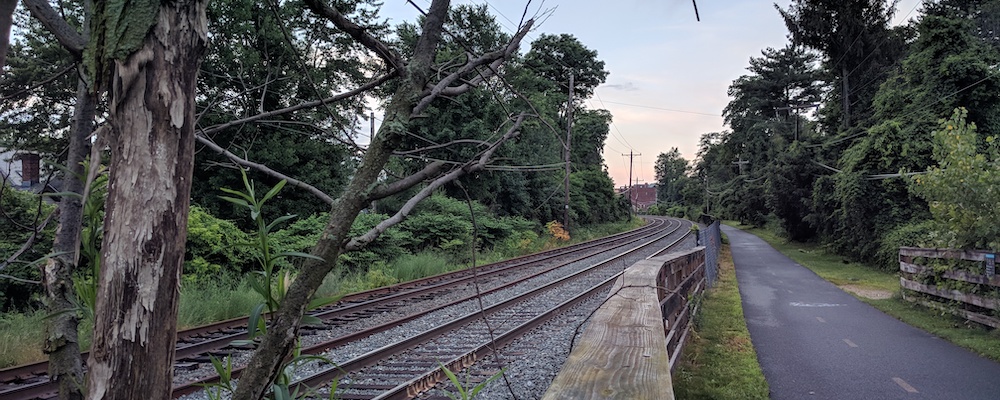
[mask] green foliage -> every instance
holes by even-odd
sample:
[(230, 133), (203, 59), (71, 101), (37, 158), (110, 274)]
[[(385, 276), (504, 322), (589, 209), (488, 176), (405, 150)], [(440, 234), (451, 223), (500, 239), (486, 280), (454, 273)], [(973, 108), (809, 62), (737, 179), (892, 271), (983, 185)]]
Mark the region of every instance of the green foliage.
[[(82, 212), (82, 222), (79, 263), (73, 281), (74, 289), (81, 309), (86, 320), (93, 321), (96, 304), (101, 262), (101, 246), (103, 239), (103, 226), (108, 188), (109, 176), (105, 167), (101, 165), (89, 187), (85, 197)], [(90, 171), (90, 164), (88, 160), (84, 165), (84, 170)]]
[(475, 398), (479, 392), (489, 384), (503, 375), (505, 368), (483, 381), (470, 388), (468, 375), (466, 376), (464, 384), (459, 379), (454, 372), (442, 364), (439, 366), (458, 391), (457, 395), (446, 391), (447, 396), (453, 400), (470, 400)]
[[(280, 182), (258, 199), (254, 185), (248, 178), (245, 171), (241, 170), (244, 186), (243, 192), (221, 187), (222, 191), (236, 197), (224, 196), (219, 196), (225, 200), (249, 210), (250, 219), (256, 224), (257, 229), (248, 245), (255, 250), (254, 257), (261, 269), (253, 272), (250, 281), (250, 285), (263, 299), (268, 311), (275, 311), (284, 297), (291, 280), (290, 274), (286, 271), (282, 272), (278, 262), (289, 257), (311, 258), (322, 260), (321, 258), (300, 252), (275, 252), (268, 237), (277, 225), (294, 218), (294, 215), (287, 215), (277, 218), (270, 222), (266, 222), (263, 212), (265, 203), (270, 199), (277, 195), (284, 185), (285, 181)], [(251, 329), (251, 340), (255, 335), (255, 331)], [(259, 307), (255, 313), (260, 313)]]
[[(45, 203), (40, 196), (14, 189), (5, 181), (0, 186), (0, 207), (3, 211), (0, 222), (5, 228), (0, 230), (0, 263), (4, 263), (22, 247), (31, 237), (35, 228), (40, 225), (54, 209), (52, 205)], [(35, 282), (41, 278), (39, 269), (29, 263), (45, 256), (50, 252), (56, 224), (54, 219), (39, 234), (33, 247), (24, 253), (14, 262), (4, 268), (2, 273), (18, 278)], [(33, 296), (39, 292), (40, 286), (33, 284), (0, 277), (0, 311), (25, 309), (33, 304)]]
[(254, 267), (252, 250), (245, 245), (251, 241), (249, 235), (242, 231), (232, 222), (217, 218), (208, 213), (204, 208), (197, 206), (192, 206), (188, 218), (188, 233), (185, 251), (184, 276), (186, 282), (192, 282), (204, 280), (214, 280), (217, 276), (232, 273), (247, 273)]
[(182, 285), (178, 314), (178, 328), (183, 329), (203, 325), (214, 322), (244, 316), (254, 306), (261, 303), (264, 299), (252, 289), (248, 279), (239, 277), (234, 274), (218, 274), (209, 279), (204, 279), (191, 282), (186, 282)]
[(668, 153), (660, 153), (657, 157), (654, 167), (657, 184), (657, 188), (658, 202), (670, 204), (677, 203), (682, 201), (681, 192), (688, 181), (687, 173), (688, 169), (688, 164), (687, 160), (683, 159), (677, 147), (673, 147)]
[(878, 269), (890, 272), (894, 272), (899, 270), (899, 247), (934, 247), (934, 243), (931, 239), (936, 226), (934, 221), (930, 220), (924, 220), (922, 221), (916, 221), (901, 225), (886, 233), (882, 238), (875, 261), (875, 265)]
[(928, 201), (931, 213), (939, 225), (937, 243), (946, 247), (1000, 249), (1000, 228), (995, 221), (1000, 221), (1000, 202), (996, 201), (1000, 193), (1000, 150), (994, 136), (986, 137), (981, 151), (975, 123), (967, 122), (967, 111), (963, 108), (955, 110), (951, 118), (942, 122), (934, 135), (936, 140), (935, 155), (938, 165), (930, 169), (927, 174), (915, 176), (912, 188), (917, 194)]

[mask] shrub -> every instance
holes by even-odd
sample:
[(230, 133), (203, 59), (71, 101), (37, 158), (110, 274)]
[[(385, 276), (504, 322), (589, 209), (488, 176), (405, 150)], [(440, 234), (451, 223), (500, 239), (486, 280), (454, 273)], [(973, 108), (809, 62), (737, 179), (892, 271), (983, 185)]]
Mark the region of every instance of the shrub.
[[(41, 197), (28, 192), (13, 189), (6, 182), (0, 186), (0, 207), (5, 215), (2, 220), (3, 229), (0, 229), (0, 262), (5, 261), (22, 247), (33, 234), (31, 229), (40, 223), (53, 211), (55, 207), (42, 201)], [(2, 273), (21, 279), (36, 281), (41, 278), (38, 267), (27, 264), (40, 259), (50, 252), (57, 221), (51, 220), (35, 239), (35, 245), (18, 257), (16, 262), (6, 267)], [(8, 279), (0, 279), (0, 312), (15, 309), (25, 309), (31, 305), (33, 296), (40, 293), (40, 286)]]
[(916, 221), (901, 225), (890, 231), (884, 236), (877, 252), (875, 261), (877, 269), (888, 271), (895, 271), (899, 270), (898, 255), (899, 248), (904, 246), (913, 247), (924, 247), (933, 246), (932, 242), (933, 234), (937, 225), (933, 220), (925, 220), (923, 221)]
[(252, 270), (255, 266), (252, 252), (246, 245), (250, 240), (248, 235), (237, 227), (233, 222), (216, 218), (199, 206), (192, 205), (188, 218), (188, 232), (185, 252), (184, 273), (185, 279), (190, 282), (208, 279), (214, 279), (224, 273), (244, 273)]

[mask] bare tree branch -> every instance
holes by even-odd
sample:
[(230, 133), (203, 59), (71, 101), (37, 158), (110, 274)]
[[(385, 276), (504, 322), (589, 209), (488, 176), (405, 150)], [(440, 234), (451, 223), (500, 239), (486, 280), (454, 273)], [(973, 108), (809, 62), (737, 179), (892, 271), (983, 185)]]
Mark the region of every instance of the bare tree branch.
[(28, 94), (29, 92), (48, 84), (66, 74), (70, 72), (79, 65), (75, 62), (53, 75), (29, 87), (3, 97), (0, 100), (5, 102)]
[(369, 197), (370, 201), (378, 200), (404, 191), (414, 186), (419, 183), (431, 178), (439, 173), (447, 163), (438, 161), (428, 165), (422, 170), (390, 184), (383, 184), (373, 190)]
[(24, 279), (5, 274), (0, 274), (0, 278), (5, 279), (6, 279), (18, 282), (32, 284), (41, 284), (41, 282), (39, 281)]
[(407, 151), (399, 151), (392, 153), (395, 155), (409, 155), (424, 152), (431, 150), (449, 147), (453, 145), (471, 143), (479, 145), (488, 147), (490, 143), (486, 141), (471, 139), (460, 139), (441, 144), (436, 144), (434, 145)]
[[(55, 209), (43, 220), (39, 226), (34, 228), (31, 235), (20, 248), (9, 257), (4, 262), (0, 263), (0, 272), (13, 263), (24, 253), (31, 249), (34, 245), (38, 237), (39, 233), (43, 231), (51, 220), (59, 214), (57, 209)], [(34, 281), (25, 281), (30, 282)]]
[(46, 29), (52, 33), (64, 48), (66, 48), (78, 61), (82, 56), (83, 50), (87, 43), (87, 39), (69, 25), (57, 11), (53, 9), (47, 0), (23, 0), (23, 3), (33, 16), (46, 27)]
[[(420, 88), (428, 82), (428, 75), (426, 75), (432, 66), (437, 53), (436, 48), (439, 44), (443, 29), (444, 24), (448, 16), (449, 1), (433, 0), (427, 13), (424, 13), (424, 19), (421, 33), (415, 47), (410, 62), (412, 70), (407, 72), (409, 74), (417, 71), (420, 76), (407, 76), (415, 81)], [(406, 1), (419, 9), (416, 4), (409, 0)]]
[(390, 72), (352, 90), (345, 92), (326, 98), (302, 103), (284, 108), (230, 121), (225, 123), (208, 127), (201, 130), (201, 135), (210, 135), (230, 127), (293, 112), (302, 109), (316, 107), (321, 105), (346, 99), (370, 90), (396, 76), (396, 72)]
[(340, 11), (320, 0), (306, 0), (305, 3), (309, 9), (318, 15), (332, 22), (335, 26), (349, 35), (354, 39), (367, 48), (373, 51), (389, 65), (393, 70), (400, 71), (405, 71), (406, 65), (401, 56), (387, 45), (377, 38), (368, 33), (365, 28), (358, 25), (344, 16)]
[(305, 190), (322, 200), (327, 204), (332, 205), (334, 201), (332, 197), (315, 187), (306, 183), (276, 171), (263, 164), (253, 162), (242, 158), (226, 150), (201, 134), (197, 134), (196, 140), (214, 151), (225, 156), (235, 163), (239, 165), (257, 170), (275, 178), (285, 180), (291, 185)]
[[(504, 49), (490, 52), (469, 61), (462, 67), (444, 78), (427, 91), (425, 91), (424, 96), (414, 108), (413, 114), (417, 115), (425, 109), (439, 96), (454, 96), (468, 91), (495, 74), (504, 61), (517, 51), (521, 41), (530, 30), (535, 21), (529, 19), (512, 38)], [(488, 65), (488, 70), (480, 72), (476, 77), (458, 86), (449, 86), (458, 81), (464, 75), (473, 71), (484, 65)]]
[(377, 238), (381, 234), (391, 227), (403, 221), (419, 202), (432, 194), (434, 190), (464, 175), (481, 170), (488, 164), (496, 150), (505, 142), (519, 135), (521, 126), (525, 118), (525, 114), (521, 114), (503, 136), (496, 141), (475, 160), (470, 161), (460, 168), (456, 168), (436, 179), (407, 201), (399, 211), (391, 217), (381, 222), (364, 234), (349, 241), (344, 247), (345, 251), (355, 251), (360, 249)]

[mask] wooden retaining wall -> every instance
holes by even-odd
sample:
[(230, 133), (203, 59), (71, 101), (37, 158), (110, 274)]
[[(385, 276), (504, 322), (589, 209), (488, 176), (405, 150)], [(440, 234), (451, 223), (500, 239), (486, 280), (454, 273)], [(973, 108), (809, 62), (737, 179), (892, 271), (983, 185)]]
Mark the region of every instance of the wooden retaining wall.
[(705, 288), (705, 247), (699, 247), (691, 250), (672, 253), (638, 262), (625, 270), (611, 291), (606, 302), (594, 313), (563, 367), (543, 397), (544, 400), (567, 399), (673, 399), (671, 372), (687, 338), (690, 318), (697, 310), (688, 303)]
[[(904, 298), (928, 306), (952, 312), (969, 320), (996, 328), (1000, 328), (1000, 320), (993, 315), (1000, 307), (1000, 300), (996, 295), (1000, 285), (1000, 275), (996, 274), (995, 265), (993, 270), (988, 270), (986, 263), (987, 258), (996, 256), (993, 252), (976, 250), (931, 249), (907, 247), (901, 247), (899, 252), (900, 276), (901, 288), (927, 295), (922, 298), (906, 296), (904, 290)], [(936, 273), (933, 268), (915, 263), (917, 258), (961, 260), (979, 262), (981, 268), (974, 272), (954, 269)], [(975, 285), (976, 293), (968, 293), (943, 287), (939, 284), (935, 285), (922, 283), (923, 277), (938, 276), (945, 282), (952, 280)]]

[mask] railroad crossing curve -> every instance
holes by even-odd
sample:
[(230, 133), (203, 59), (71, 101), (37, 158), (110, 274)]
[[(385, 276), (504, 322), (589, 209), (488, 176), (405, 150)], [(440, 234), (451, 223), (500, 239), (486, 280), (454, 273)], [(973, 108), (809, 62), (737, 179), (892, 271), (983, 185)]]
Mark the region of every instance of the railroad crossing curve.
[(895, 319), (862, 302), (789, 259), (755, 236), (731, 227), (723, 226), (730, 242), (748, 328), (773, 399), (1000, 399), (1000, 365)]

